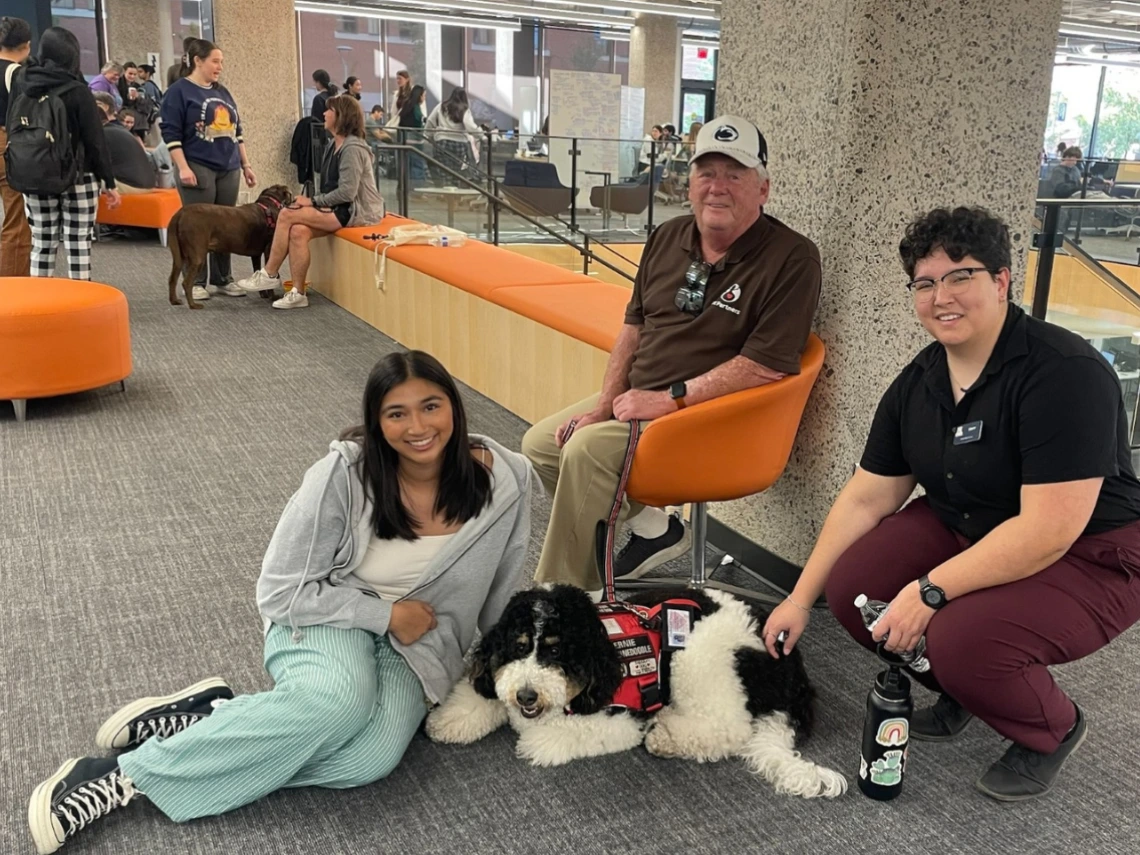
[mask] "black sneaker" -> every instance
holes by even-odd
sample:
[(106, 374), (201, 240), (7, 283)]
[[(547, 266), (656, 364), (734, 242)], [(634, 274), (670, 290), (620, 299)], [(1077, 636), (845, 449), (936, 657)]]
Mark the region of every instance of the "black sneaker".
[(614, 579), (631, 580), (638, 579), (657, 567), (683, 554), (689, 549), (691, 538), (689, 531), (677, 516), (670, 514), (668, 521), (668, 528), (666, 533), (656, 538), (643, 538), (633, 533), (615, 558), (614, 569)]
[(932, 707), (916, 711), (911, 718), (910, 733), (915, 740), (934, 742), (943, 742), (951, 740), (964, 731), (974, 716), (964, 709), (960, 704), (947, 694), (943, 693)]
[(69, 760), (63, 764), (55, 774), (38, 785), (31, 796), (28, 808), (29, 827), (39, 854), (46, 855), (56, 852), (74, 834), (116, 809), (125, 805), (137, 795), (132, 782), (123, 776), (115, 759), (86, 757)]
[(1087, 735), (1087, 724), (1081, 709), (1076, 707), (1077, 719), (1074, 727), (1052, 754), (1044, 754), (1013, 743), (1005, 753), (976, 783), (977, 788), (983, 793), (999, 801), (1008, 802), (1024, 801), (1042, 796), (1051, 789), (1065, 761), (1083, 742)]
[(123, 750), (136, 747), (154, 736), (168, 737), (178, 733), (211, 714), (218, 705), (233, 698), (235, 694), (221, 678), (210, 678), (169, 696), (142, 698), (121, 708), (103, 723), (96, 735), (96, 745), (103, 750)]

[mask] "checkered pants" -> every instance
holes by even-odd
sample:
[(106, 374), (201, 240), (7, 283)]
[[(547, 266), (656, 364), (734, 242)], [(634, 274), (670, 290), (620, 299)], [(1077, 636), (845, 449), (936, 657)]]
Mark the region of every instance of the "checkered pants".
[(92, 233), (96, 218), (100, 188), (99, 180), (92, 174), (83, 174), (78, 183), (59, 196), (24, 195), (27, 218), (32, 234), (31, 275), (35, 277), (52, 277), (54, 272), (56, 252), (61, 236), (68, 262), (68, 279), (90, 280)]

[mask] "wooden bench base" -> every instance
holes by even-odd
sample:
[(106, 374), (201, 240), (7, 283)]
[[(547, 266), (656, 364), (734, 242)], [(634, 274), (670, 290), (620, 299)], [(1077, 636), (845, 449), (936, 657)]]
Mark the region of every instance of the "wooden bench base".
[(388, 258), (385, 291), (375, 289), (373, 252), (345, 240), (329, 237), (312, 241), (311, 287), (346, 310), (407, 347), (431, 352), (455, 377), (527, 421), (533, 423), (599, 391), (610, 353)]

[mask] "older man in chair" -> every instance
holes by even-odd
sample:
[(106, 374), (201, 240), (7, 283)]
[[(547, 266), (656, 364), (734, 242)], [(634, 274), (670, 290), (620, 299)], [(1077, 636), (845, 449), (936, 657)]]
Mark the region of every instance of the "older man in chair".
[[(600, 393), (536, 423), (524, 436), (523, 447), (553, 499), (550, 521), (536, 577), (539, 582), (568, 582), (595, 593), (601, 589), (593, 545), (596, 523), (607, 516), (614, 502), (632, 420), (647, 422), (683, 408), (798, 373), (819, 297), (821, 273), (819, 251), (811, 241), (763, 211), (770, 192), (766, 141), (754, 124), (738, 116), (724, 116), (705, 125), (699, 133), (690, 167), (690, 198), (693, 213), (661, 224), (646, 244), (621, 332), (612, 350)], [(680, 518), (627, 501), (621, 510), (631, 535), (614, 562), (616, 579), (635, 579), (686, 551), (690, 537)], [(758, 426), (756, 443), (765, 441)]]

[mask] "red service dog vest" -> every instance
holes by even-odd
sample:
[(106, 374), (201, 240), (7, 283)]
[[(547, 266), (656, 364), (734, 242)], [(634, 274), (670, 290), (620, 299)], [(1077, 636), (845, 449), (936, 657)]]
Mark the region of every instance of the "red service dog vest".
[(666, 600), (651, 608), (620, 602), (602, 602), (597, 605), (599, 617), (620, 659), (623, 679), (608, 706), (653, 714), (668, 702), (668, 666), (672, 652), (684, 648), (694, 623), (700, 618), (700, 608), (694, 601), (682, 598)]

